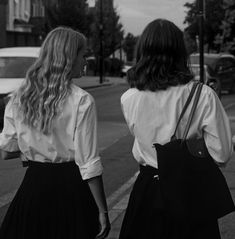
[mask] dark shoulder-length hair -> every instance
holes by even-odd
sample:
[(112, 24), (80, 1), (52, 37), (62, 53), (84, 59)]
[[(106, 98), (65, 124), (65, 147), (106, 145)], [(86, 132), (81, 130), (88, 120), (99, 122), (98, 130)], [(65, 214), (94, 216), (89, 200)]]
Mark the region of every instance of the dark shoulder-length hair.
[(136, 64), (128, 71), (127, 78), (129, 85), (140, 90), (147, 90), (154, 91), (162, 89), (166, 89), (170, 86), (174, 86), (188, 83), (193, 77), (188, 64), (188, 56), (185, 45), (182, 31), (173, 23), (164, 19), (156, 19), (147, 25), (147, 26), (138, 40), (136, 48)]

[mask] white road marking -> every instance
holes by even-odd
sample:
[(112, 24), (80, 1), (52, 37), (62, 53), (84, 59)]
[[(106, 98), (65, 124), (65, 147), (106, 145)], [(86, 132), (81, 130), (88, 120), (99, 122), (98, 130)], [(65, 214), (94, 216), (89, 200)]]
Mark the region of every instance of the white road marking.
[(11, 192), (4, 195), (0, 197), (0, 208), (11, 202), (15, 195), (17, 191), (18, 190), (15, 190)]
[(112, 206), (113, 203), (124, 193), (132, 186), (135, 181), (137, 177), (139, 172), (136, 172), (131, 178), (118, 189), (112, 194), (107, 198), (107, 201), (108, 207)]
[(235, 107), (235, 103), (231, 103), (227, 105), (223, 108), (226, 110), (228, 110), (230, 108)]
[(130, 189), (135, 181), (139, 173), (140, 172), (136, 172), (134, 176), (132, 177), (124, 184), (109, 197), (108, 197), (107, 201), (108, 207), (114, 203), (117, 199), (119, 199), (113, 207), (109, 208), (109, 214), (110, 219), (110, 223), (113, 223), (118, 217), (126, 208), (128, 203), (129, 197), (129, 193), (125, 192), (129, 189)]

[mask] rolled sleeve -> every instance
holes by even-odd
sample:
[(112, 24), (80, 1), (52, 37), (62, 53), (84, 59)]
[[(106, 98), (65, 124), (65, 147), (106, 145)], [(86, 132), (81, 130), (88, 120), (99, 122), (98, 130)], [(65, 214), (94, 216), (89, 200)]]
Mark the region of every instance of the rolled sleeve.
[(79, 167), (81, 175), (84, 180), (101, 175), (103, 171), (101, 160), (99, 155), (97, 141), (97, 122), (96, 109), (94, 100), (91, 95), (87, 94), (89, 95), (84, 96), (79, 105), (76, 125), (74, 141), (75, 146), (75, 162)]
[(19, 149), (18, 144), (17, 133), (14, 121), (13, 112), (13, 107), (12, 100), (10, 100), (6, 106), (4, 114), (4, 126), (2, 131), (0, 135), (0, 149), (10, 152), (18, 151)]
[(103, 167), (101, 162), (100, 157), (97, 157), (97, 158), (91, 161), (88, 161), (87, 164), (80, 166), (80, 171), (81, 175), (84, 180), (95, 177), (101, 175), (103, 171)]
[(204, 125), (204, 136), (207, 147), (209, 152), (213, 159), (219, 163), (227, 163), (232, 156), (233, 150), (232, 138), (231, 131), (230, 123), (227, 115), (219, 99), (215, 93), (212, 90), (209, 95), (207, 111), (205, 114)]

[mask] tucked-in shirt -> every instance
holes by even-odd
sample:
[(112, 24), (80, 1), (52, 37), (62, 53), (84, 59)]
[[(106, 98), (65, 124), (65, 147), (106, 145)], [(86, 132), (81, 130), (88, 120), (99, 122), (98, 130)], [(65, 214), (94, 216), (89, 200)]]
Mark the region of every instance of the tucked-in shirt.
[[(156, 151), (153, 147), (154, 143), (164, 144), (170, 141), (171, 136), (173, 135), (181, 112), (186, 101), (190, 93), (193, 83), (190, 82), (185, 85), (170, 87), (165, 90), (159, 90), (155, 92), (149, 91), (140, 91), (135, 88), (128, 89), (121, 97), (121, 104), (124, 116), (130, 130), (134, 137), (133, 154), (135, 159), (142, 165), (149, 165), (156, 168), (158, 167)], [(196, 137), (200, 137), (204, 136), (205, 142), (209, 152), (213, 159), (219, 163), (226, 163), (231, 157), (233, 150), (231, 131), (229, 120), (223, 107), (219, 99), (214, 91), (210, 87), (203, 85), (202, 91), (199, 100), (187, 138)], [(177, 138), (182, 138), (193, 102), (192, 100), (184, 116), (181, 121), (176, 133)]]
[(75, 161), (79, 168), (83, 179), (88, 179), (102, 174), (103, 169), (98, 150), (97, 141), (97, 120), (95, 103), (93, 98), (89, 93), (74, 85), (72, 85), (71, 92), (68, 96), (63, 106), (63, 110), (58, 115), (53, 122), (52, 132), (47, 135), (42, 133), (38, 130), (25, 125), (23, 122), (22, 116), (18, 113), (16, 101), (10, 100), (6, 107), (4, 117), (4, 127), (2, 132), (0, 135), (0, 148), (10, 152), (20, 150), (27, 159), (32, 161), (58, 163), (64, 162)]

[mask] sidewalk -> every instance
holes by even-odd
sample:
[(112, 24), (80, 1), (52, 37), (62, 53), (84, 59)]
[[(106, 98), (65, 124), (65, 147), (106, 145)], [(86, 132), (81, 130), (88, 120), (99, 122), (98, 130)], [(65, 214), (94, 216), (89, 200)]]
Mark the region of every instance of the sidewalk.
[(75, 84), (84, 89), (89, 89), (93, 88), (109, 86), (117, 84), (122, 84), (126, 83), (126, 78), (117, 77), (105, 76), (102, 83), (100, 83), (100, 77), (98, 76), (84, 76), (82, 77), (74, 80)]

